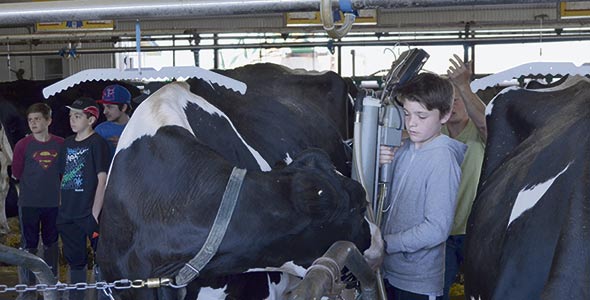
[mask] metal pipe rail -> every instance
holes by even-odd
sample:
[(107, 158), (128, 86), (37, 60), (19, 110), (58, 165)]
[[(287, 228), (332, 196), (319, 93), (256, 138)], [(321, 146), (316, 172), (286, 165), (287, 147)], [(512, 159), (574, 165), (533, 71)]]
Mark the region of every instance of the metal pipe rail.
[[(337, 41), (332, 44), (337, 47), (358, 46), (392, 46), (398, 42), (403, 46), (409, 45), (413, 47), (426, 46), (471, 45), (505, 44), (522, 43), (537, 43), (539, 40), (538, 36), (531, 36), (529, 37), (489, 38), (475, 39), (463, 39), (459, 38), (447, 39), (400, 40), (391, 39), (352, 41)], [(288, 42), (266, 43), (253, 43), (236, 45), (232, 44), (222, 45), (196, 45), (174, 46), (156, 46), (142, 47), (142, 52), (173, 51), (218, 49), (241, 49), (264, 48), (290, 47), (294, 48), (307, 47), (325, 47), (328, 42)], [(76, 50), (78, 54), (104, 54), (133, 52), (137, 51), (135, 47), (128, 47), (114, 48), (111, 47), (107, 48), (81, 48)], [(20, 50), (16, 51), (0, 51), (0, 56), (31, 56), (55, 55), (59, 50)], [(573, 35), (543, 36), (543, 42), (554, 42), (590, 40), (590, 34), (577, 34)]]
[[(27, 252), (0, 244), (0, 261), (13, 265), (21, 266), (33, 272), (41, 284), (47, 284), (56, 285), (57, 280), (46, 263), (40, 258)], [(57, 300), (57, 291), (46, 291), (44, 294), (44, 299), (51, 300)]]
[(288, 297), (289, 300), (318, 300), (330, 293), (340, 292), (343, 287), (338, 285), (340, 281), (341, 271), (345, 266), (360, 281), (361, 285), (362, 300), (377, 300), (376, 284), (377, 280), (375, 273), (371, 269), (360, 252), (353, 243), (346, 241), (338, 241), (331, 246), (322, 257), (317, 260), (308, 270), (306, 275), (302, 281), (294, 288)]
[[(215, 16), (269, 13), (319, 11), (320, 0), (244, 0), (240, 1), (230, 0), (105, 0), (80, 0), (78, 1), (62, 1), (11, 3), (0, 4), (0, 25), (24, 25), (39, 22), (58, 22), (72, 20), (125, 20), (206, 16)], [(455, 6), (486, 5), (515, 4), (545, 3), (576, 2), (571, 0), (431, 0), (350, 0), (352, 9), (378, 8), (434, 7)], [(332, 7), (338, 7), (338, 0), (332, 0)]]
[[(589, 29), (582, 27), (558, 28), (548, 27), (543, 29), (521, 30), (516, 29), (488, 31), (482, 30), (472, 30), (467, 33), (463, 30), (417, 31), (405, 32), (385, 31), (385, 28), (370, 28), (376, 31), (350, 31), (343, 40), (347, 40), (351, 38), (370, 38), (397, 39), (401, 42), (405, 39), (416, 40), (417, 37), (424, 38), (424, 37), (439, 38), (447, 36), (469, 35), (472, 40), (489, 36), (500, 38), (511, 36), (517, 37), (526, 36), (537, 36), (541, 33), (545, 36), (586, 34), (590, 33)], [(0, 35), (0, 45), (14, 45), (34, 43), (69, 42), (95, 42), (136, 41), (136, 31), (126, 30), (110, 31), (69, 32), (57, 33), (41, 33)], [(142, 30), (141, 41), (172, 40), (194, 40), (196, 35), (201, 41), (213, 40), (213, 34), (176, 28), (148, 30)], [(311, 32), (275, 32), (261, 33), (257, 35), (248, 35), (233, 33), (226, 33), (215, 36), (216, 40), (250, 40), (294, 38), (299, 39), (305, 39), (330, 38), (324, 33), (309, 31)], [(249, 32), (257, 32), (255, 28), (249, 28)]]

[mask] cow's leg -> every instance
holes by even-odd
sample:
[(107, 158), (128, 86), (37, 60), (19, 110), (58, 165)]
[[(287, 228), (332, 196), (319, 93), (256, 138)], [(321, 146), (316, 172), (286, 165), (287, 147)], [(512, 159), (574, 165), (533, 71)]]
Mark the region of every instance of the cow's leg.
[(7, 171), (7, 167), (12, 164), (12, 158), (13, 154), (11, 146), (5, 133), (4, 128), (0, 127), (0, 200), (0, 234), (5, 234), (9, 232), (9, 227), (6, 216), (5, 211), (5, 200), (8, 194), (10, 186), (9, 183), (9, 179)]

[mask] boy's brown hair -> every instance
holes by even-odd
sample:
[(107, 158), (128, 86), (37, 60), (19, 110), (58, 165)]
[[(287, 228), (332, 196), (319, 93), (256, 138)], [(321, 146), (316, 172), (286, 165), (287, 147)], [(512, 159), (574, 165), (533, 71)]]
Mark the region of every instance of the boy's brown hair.
[(26, 114), (27, 116), (32, 113), (41, 113), (43, 117), (47, 120), (51, 119), (52, 112), (51, 108), (45, 103), (44, 103), (38, 102), (40, 103), (35, 103), (28, 107)]
[(450, 81), (435, 74), (429, 73), (420, 73), (398, 89), (398, 98), (400, 102), (407, 101), (412, 101), (420, 103), (429, 110), (438, 109), (440, 113), (441, 118), (451, 111), (453, 103), (453, 87)]

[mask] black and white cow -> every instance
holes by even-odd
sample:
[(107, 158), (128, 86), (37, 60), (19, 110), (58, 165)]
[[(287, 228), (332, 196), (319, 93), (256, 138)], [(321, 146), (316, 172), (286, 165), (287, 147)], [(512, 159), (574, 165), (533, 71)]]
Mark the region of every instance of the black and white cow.
[(18, 109), (12, 102), (6, 100), (0, 94), (0, 127), (4, 136), (0, 136), (0, 149), (2, 157), (0, 164), (0, 171), (2, 179), (2, 183), (0, 183), (0, 199), (4, 200), (0, 204), (1, 213), (5, 214), (6, 219), (0, 215), (0, 232), (8, 230), (7, 218), (18, 216), (18, 196), (15, 184), (13, 180), (9, 178), (10, 174), (8, 165), (12, 163), (12, 151), (16, 143), (19, 140), (24, 137), (28, 130), (27, 122)]
[[(336, 171), (332, 162), (340, 158), (341, 172), (346, 170), (346, 156), (340, 136), (333, 126), (305, 102), (288, 97), (281, 99), (276, 94), (257, 94), (257, 88), (249, 86), (245, 97), (231, 96), (222, 88), (191, 82), (191, 86), (185, 83), (172, 83), (160, 89), (138, 107), (121, 137), (109, 175), (104, 207), (100, 220), (101, 234), (97, 258), (106, 280), (164, 277), (173, 277), (201, 248), (210, 229), (232, 168), (237, 165), (248, 170), (229, 228), (217, 254), (203, 270), (199, 279), (189, 285), (187, 299), (281, 299), (270, 290), (258, 291), (250, 289), (240, 273), (265, 268), (290, 267), (293, 274), (302, 275), (314, 259), (322, 255), (334, 241), (347, 240), (354, 242), (362, 252), (372, 244), (371, 235), (376, 229), (364, 220), (365, 198), (362, 186)], [(246, 276), (247, 280), (268, 282), (285, 288), (284, 273), (254, 273)], [(156, 291), (143, 289), (123, 291), (120, 296), (124, 299), (156, 299)], [(201, 286), (225, 287), (219, 291)], [(280, 89), (273, 81), (262, 82)], [(369, 248), (370, 253), (381, 253), (377, 248)], [(159, 295), (163, 300), (176, 295)]]
[(530, 90), (510, 88), (497, 96), (487, 107), (488, 140), (478, 194), (471, 213), (467, 230), (465, 272), (465, 292), (469, 299), (481, 300), (526, 299), (590, 299), (590, 191), (590, 82), (586, 79), (572, 78), (560, 86), (548, 89)]

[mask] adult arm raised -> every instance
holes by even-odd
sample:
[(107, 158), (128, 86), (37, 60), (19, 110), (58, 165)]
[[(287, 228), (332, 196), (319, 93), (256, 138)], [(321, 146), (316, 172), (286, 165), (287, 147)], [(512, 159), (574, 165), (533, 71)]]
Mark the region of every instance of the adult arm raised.
[(471, 90), (470, 84), (472, 73), (470, 67), (470, 63), (466, 64), (461, 60), (459, 56), (455, 54), (453, 58), (450, 59), (451, 65), (447, 71), (447, 75), (456, 88), (464, 102), (467, 113), (472, 122), (475, 124), (483, 141), (487, 141), (487, 129), (485, 117), (485, 105), (478, 95)]

